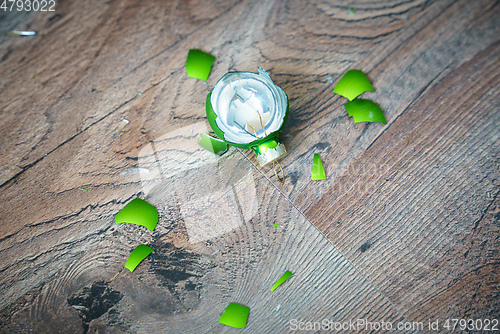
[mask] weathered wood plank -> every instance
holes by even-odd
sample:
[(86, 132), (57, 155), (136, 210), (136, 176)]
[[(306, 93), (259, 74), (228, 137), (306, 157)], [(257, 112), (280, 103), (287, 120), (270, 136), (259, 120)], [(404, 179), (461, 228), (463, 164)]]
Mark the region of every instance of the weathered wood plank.
[[(261, 1), (158, 1), (58, 2), (56, 13), (38, 13), (15, 21), (17, 28), (38, 30), (37, 38), (9, 39), (0, 36), (0, 139), (2, 143), (0, 181), (0, 326), (7, 332), (80, 332), (93, 329), (109, 332), (230, 332), (216, 321), (229, 300), (251, 305), (251, 320), (245, 332), (291, 332), (290, 319), (304, 321), (369, 319), (375, 321), (421, 321), (449, 317), (498, 317), (498, 125), (499, 1), (351, 1), (295, 2)], [(289, 178), (284, 188), (275, 182), (272, 171), (255, 167), (234, 149), (221, 159), (201, 158), (192, 142), (205, 126), (204, 98), (219, 77), (229, 70), (255, 70), (255, 66), (265, 67), (290, 96), (291, 114), (282, 137), (290, 153), (282, 162)], [(352, 124), (341, 105), (345, 101), (331, 93), (333, 83), (352, 66), (365, 70), (377, 89), (366, 96), (381, 104), (389, 121), (388, 126)], [(161, 221), (154, 233), (132, 226), (113, 225), (113, 215), (131, 199), (138, 196), (150, 200), (160, 211)], [(190, 48), (201, 48), (218, 56), (207, 84), (185, 77), (184, 60)], [(122, 268), (125, 258), (138, 243), (147, 243), (158, 249), (132, 275)], [(320, 183), (309, 182), (312, 153), (320, 153), (330, 179)], [(291, 281), (271, 294), (267, 288), (286, 268), (296, 272)], [(151, 173), (118, 175), (122, 171), (138, 167), (148, 168)], [(95, 302), (95, 316), (89, 317), (83, 300)], [(131, 121), (118, 135), (112, 135), (123, 118)], [(283, 222), (284, 228), (272, 228), (272, 222)]]
[[(489, 314), (497, 293), (499, 256), (498, 251), (498, 237), (496, 233), (477, 234), (477, 226), (484, 224), (483, 217), (491, 214), (489, 210), (498, 196), (498, 167), (500, 147), (498, 128), (500, 120), (498, 97), (499, 44), (497, 42), (451, 73), (432, 89), (428, 91), (389, 127), (356, 162), (359, 169), (345, 172), (322, 198), (311, 205), (306, 213), (345, 255), (364, 273), (405, 313), (419, 314), (419, 320), (428, 316), (419, 310), (420, 304), (439, 295), (442, 306), (452, 302), (444, 298), (448, 290), (470, 278), (470, 272), (480, 272), (485, 275), (481, 280), (494, 282), (490, 291), (477, 291), (477, 298), (468, 300), (472, 305), (461, 310), (454, 309), (455, 314), (446, 313), (453, 310), (439, 307), (431, 312), (442, 319), (447, 316), (479, 318)], [(498, 220), (493, 219), (483, 228), (494, 231), (498, 229)], [(468, 247), (483, 256), (468, 257)], [(470, 314), (467, 309), (473, 309), (478, 313)], [(374, 167), (367, 170), (363, 166)]]
[[(445, 254), (469, 233), (470, 223), (476, 219), (470, 214), (484, 211), (491, 201), (484, 192), (494, 196), (498, 190), (498, 130), (498, 69), (497, 43), (500, 32), (498, 22), (499, 10), (497, 2), (442, 2), (426, 3), (423, 12), (409, 19), (410, 23), (390, 39), (378, 44), (373, 51), (356, 63), (353, 67), (364, 69), (375, 84), (376, 93), (364, 94), (382, 106), (390, 123), (386, 127), (375, 124), (353, 124), (340, 105), (345, 99), (331, 96), (324, 88), (311, 89), (309, 98), (302, 97), (301, 101), (292, 101), (290, 123), (282, 137), (291, 153), (282, 161), (290, 181), (281, 188), (286, 196), (302, 210), (366, 275), (385, 291), (392, 290), (387, 296), (405, 313), (419, 314), (418, 320), (426, 318), (425, 312), (419, 312), (420, 300), (426, 300), (449, 284), (468, 272), (467, 265), (474, 267), (482, 264), (472, 262), (459, 269), (449, 263)], [(386, 198), (387, 182), (396, 182), (394, 169), (412, 168), (411, 177), (431, 175), (421, 192), (410, 197), (428, 210), (426, 216), (440, 205), (456, 206), (456, 219), (470, 221), (463, 228), (448, 236), (449, 231), (431, 227), (435, 240), (447, 240), (448, 246), (427, 243), (428, 233), (420, 224), (420, 217), (411, 214), (409, 192), (414, 192), (417, 184), (407, 179)], [(315, 183), (309, 179), (313, 153), (320, 153), (330, 180)], [(428, 266), (418, 263), (427, 251), (438, 263), (436, 267), (447, 265), (436, 285)], [(490, 292), (482, 292), (484, 299), (473, 300), (478, 317), (495, 303), (491, 297), (498, 291), (494, 282)], [(462, 150), (464, 155), (454, 156), (446, 166), (436, 167), (432, 159), (425, 160), (421, 157), (431, 152), (446, 160), (447, 150)], [(406, 231), (401, 235), (389, 233), (387, 220), (396, 222), (398, 216), (407, 221)], [(377, 203), (377, 208), (394, 207), (395, 211), (386, 213), (378, 224), (372, 221), (380, 215), (368, 203)], [(370, 258), (363, 252), (382, 240), (389, 247), (384, 251), (377, 248)], [(408, 151), (417, 136), (434, 138), (420, 144), (413, 151)], [(387, 269), (402, 261), (401, 272), (394, 270), (389, 273), (401, 277), (388, 279)], [(284, 86), (293, 92), (293, 83), (302, 79), (287, 76)], [(470, 175), (466, 166), (472, 161), (478, 161), (473, 171), (486, 177)], [(482, 199), (469, 200), (468, 192), (483, 193)], [(436, 215), (437, 222), (448, 221), (443, 212)], [(457, 316), (440, 308), (440, 317)], [(490, 259), (494, 272), (498, 268), (496, 256)], [(265, 173), (280, 187), (271, 169)], [(421, 119), (408, 115), (405, 122), (400, 119), (407, 114), (421, 114)], [(483, 279), (498, 283), (498, 274)], [(449, 179), (454, 172), (464, 182)], [(485, 127), (462, 122), (464, 118), (471, 122), (478, 122)], [(376, 143), (380, 147), (377, 152), (368, 154)], [(374, 158), (382, 154), (386, 157), (384, 161)], [(402, 246), (406, 257), (397, 253)], [(458, 315), (469, 315), (464, 309)], [(451, 144), (461, 142), (460, 148)], [(432, 194), (432, 200), (424, 200)], [(346, 69), (353, 64), (344, 64)]]
[[(15, 261), (2, 268), (3, 305), (2, 323), (7, 332), (23, 331), (44, 332), (64, 331), (72, 328), (76, 332), (104, 329), (117, 332), (227, 332), (231, 329), (217, 323), (219, 315), (229, 302), (238, 302), (251, 307), (251, 317), (245, 332), (288, 332), (307, 321), (320, 323), (353, 319), (404, 321), (403, 317), (381, 293), (353, 267), (314, 226), (279, 193), (241, 153), (233, 149), (220, 159), (198, 147), (197, 142), (206, 129), (204, 121), (168, 132), (152, 142), (153, 155), (148, 145), (138, 152), (137, 161), (142, 168), (149, 168), (152, 172), (142, 176), (126, 175), (128, 186), (142, 189), (146, 199), (160, 210), (160, 222), (153, 233), (139, 226), (113, 223), (113, 214), (125, 203), (115, 197), (124, 191), (118, 187), (99, 206), (59, 220), (59, 228), (50, 228), (52, 222), (42, 223), (46, 230), (34, 230), (30, 240), (22, 241), (16, 234), (2, 244), (14, 244), (1, 252), (3, 256), (14, 250), (17, 256), (7, 256)], [(150, 244), (156, 251), (133, 274), (122, 267), (130, 251), (139, 243)], [(273, 283), (287, 269), (296, 273), (289, 282), (271, 294), (269, 290)], [(9, 305), (18, 294), (24, 297)], [(98, 191), (98, 186), (84, 195)], [(16, 273), (21, 264), (24, 268), (22, 272)], [(40, 288), (36, 280), (45, 282)], [(273, 227), (277, 222), (283, 227)]]
[[(44, 156), (97, 122), (112, 115), (118, 108), (162, 80), (173, 79), (172, 74), (185, 78), (182, 72), (188, 49), (201, 42), (189, 37), (210, 25), (215, 27), (217, 19), (227, 20), (232, 7), (238, 7), (238, 3), (228, 1), (213, 5), (202, 5), (206, 10), (200, 11), (200, 4), (181, 1), (169, 2), (150, 2), (138, 5), (136, 1), (101, 2), (93, 1), (84, 4), (67, 2), (58, 3), (58, 17), (54, 19), (48, 14), (35, 15), (30, 26), (40, 34), (36, 38), (6, 41), (2, 46), (2, 55), (6, 58), (0, 65), (2, 95), (0, 104), (5, 146), (12, 148), (2, 153), (2, 185), (40, 161)], [(20, 121), (19, 112), (24, 116)]]

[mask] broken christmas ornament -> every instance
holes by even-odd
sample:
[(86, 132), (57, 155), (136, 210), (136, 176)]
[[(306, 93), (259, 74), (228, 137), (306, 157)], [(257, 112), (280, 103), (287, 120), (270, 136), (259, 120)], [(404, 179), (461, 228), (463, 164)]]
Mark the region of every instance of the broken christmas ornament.
[(207, 117), (210, 125), (217, 136), (228, 144), (239, 148), (252, 149), (260, 166), (264, 166), (270, 163), (275, 163), (286, 154), (285, 146), (278, 141), (278, 136), (285, 124), (288, 113), (288, 98), (283, 89), (276, 85), (266, 71), (258, 67), (258, 73), (248, 72), (230, 72), (225, 74), (216, 84), (213, 90), (208, 94), (206, 104)]

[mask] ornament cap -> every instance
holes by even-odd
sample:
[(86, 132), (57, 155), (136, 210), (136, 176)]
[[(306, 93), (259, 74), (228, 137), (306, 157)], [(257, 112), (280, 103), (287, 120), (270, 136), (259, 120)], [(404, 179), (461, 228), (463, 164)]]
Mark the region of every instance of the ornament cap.
[(259, 145), (252, 148), (256, 155), (256, 159), (261, 167), (262, 167), (272, 162), (281, 158), (287, 154), (286, 148), (283, 144), (279, 142), (275, 139), (270, 140), (265, 142)]

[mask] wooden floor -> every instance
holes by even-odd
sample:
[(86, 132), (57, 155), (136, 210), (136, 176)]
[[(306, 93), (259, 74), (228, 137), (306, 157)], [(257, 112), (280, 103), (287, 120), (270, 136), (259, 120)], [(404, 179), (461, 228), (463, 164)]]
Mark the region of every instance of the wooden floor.
[[(57, 1), (54, 12), (0, 12), (0, 333), (265, 333), (387, 332), (388, 323), (406, 333), (473, 333), (480, 324), (500, 328), (500, 0), (415, 0), (183, 1)], [(257, 66), (265, 68), (290, 97), (290, 114), (281, 138), (289, 153), (281, 162), (287, 176), (284, 186), (278, 182), (271, 167), (259, 168), (252, 152), (233, 148), (219, 158), (196, 145), (202, 134), (210, 132), (205, 113), (205, 97), (222, 75), (231, 70), (256, 71)], [(361, 96), (379, 103), (389, 123), (353, 123), (343, 105), (347, 100), (331, 92), (335, 84), (348, 69), (363, 69), (376, 89)], [(156, 206), (161, 217), (154, 233), (139, 225), (114, 224), (114, 215), (131, 200), (139, 197)], [(198, 48), (217, 56), (207, 83), (187, 77), (184, 66), (189, 49)], [(219, 316), (231, 301), (251, 307), (247, 326), (241, 331), (218, 323)], [(130, 251), (142, 243), (156, 250), (132, 273), (123, 268)], [(310, 181), (314, 152), (320, 155), (328, 178), (323, 181)], [(468, 329), (444, 327), (447, 319), (474, 319)], [(6, 35), (12, 29), (37, 31), (36, 37), (13, 38)], [(295, 275), (272, 293), (269, 288), (288, 269)], [(123, 119), (130, 121), (119, 133), (115, 132)], [(338, 332), (333, 325), (356, 324)]]

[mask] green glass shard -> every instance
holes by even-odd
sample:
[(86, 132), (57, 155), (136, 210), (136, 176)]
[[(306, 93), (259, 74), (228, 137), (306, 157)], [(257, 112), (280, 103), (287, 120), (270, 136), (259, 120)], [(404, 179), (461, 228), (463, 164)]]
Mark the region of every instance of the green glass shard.
[(227, 151), (228, 147), (227, 143), (222, 140), (215, 138), (205, 134), (203, 134), (202, 137), (198, 143), (200, 146), (209, 151), (215, 154), (219, 155)]
[(273, 291), (284, 282), (294, 274), (287, 270), (278, 280), (273, 286), (270, 291)]
[(140, 225), (144, 226), (150, 230), (153, 231), (158, 221), (159, 216), (157, 211), (154, 206), (143, 200), (138, 198), (136, 198), (130, 202), (119, 212), (115, 216), (115, 224), (124, 223), (128, 223)]
[(358, 99), (348, 102), (344, 105), (347, 111), (349, 116), (353, 117), (355, 123), (364, 122), (379, 122), (384, 124), (388, 124), (387, 123), (382, 110), (377, 104), (370, 100), (362, 99)]
[(280, 227), (282, 225), (278, 224), (274, 224), (274, 227)]
[(188, 77), (195, 78), (205, 81), (207, 80), (211, 70), (212, 65), (216, 57), (197, 49), (192, 49), (188, 51), (188, 56), (186, 62), (186, 69)]
[(347, 98), (351, 101), (358, 96), (367, 91), (374, 91), (373, 87), (370, 82), (366, 76), (362, 71), (358, 70), (348, 70), (344, 75), (337, 84), (334, 89), (333, 92)]
[(350, 8), (349, 11), (352, 15), (353, 14), (357, 12), (356, 11), (354, 8)]
[(319, 154), (314, 154), (313, 166), (312, 169), (311, 180), (322, 180), (326, 179), (326, 177), (321, 160)]
[(133, 272), (140, 262), (141, 262), (151, 253), (155, 251), (150, 247), (146, 245), (142, 244), (136, 247), (131, 253), (124, 267), (132, 272)]
[(234, 303), (230, 303), (226, 308), (219, 319), (219, 323), (236, 328), (244, 328), (246, 325), (250, 309), (248, 307), (238, 304)]

